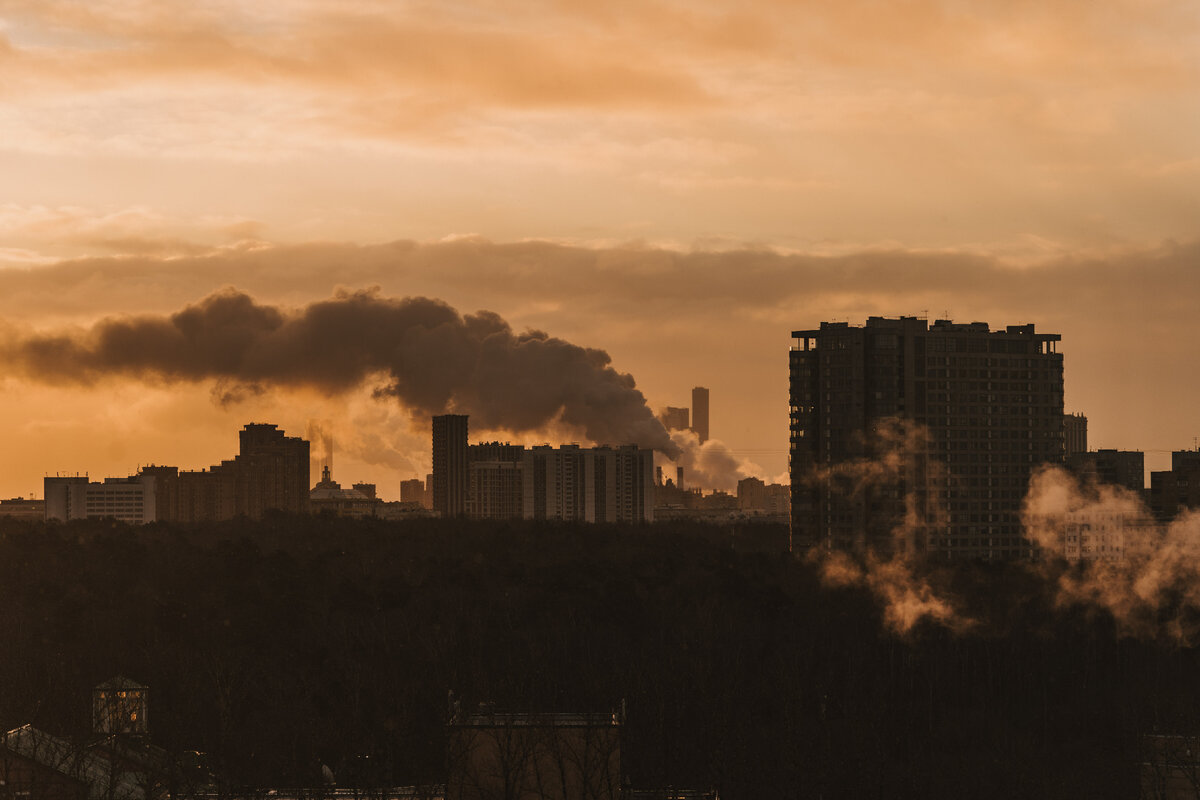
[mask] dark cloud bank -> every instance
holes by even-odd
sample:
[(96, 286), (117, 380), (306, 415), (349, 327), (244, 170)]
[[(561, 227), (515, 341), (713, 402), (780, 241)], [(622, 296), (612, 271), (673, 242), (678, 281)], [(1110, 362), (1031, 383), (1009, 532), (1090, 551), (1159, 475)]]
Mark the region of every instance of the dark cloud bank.
[(527, 432), (564, 424), (598, 443), (635, 443), (674, 456), (680, 451), (648, 407), (632, 376), (615, 370), (606, 351), (579, 346), (536, 330), (517, 333), (497, 314), (487, 311), (463, 315), (441, 301), (418, 297), (390, 298), (373, 291), (345, 292), (295, 311), (259, 303), (247, 294), (227, 288), (173, 314), (106, 317), (89, 328), (38, 333), (10, 327), (0, 340), (0, 361), (34, 379), (51, 383), (88, 385), (109, 377), (172, 382), (217, 381), (219, 398), (226, 402), (267, 387), (309, 387), (334, 395), (376, 380), (376, 393), (425, 415), (447, 412), (471, 414), (473, 428)]

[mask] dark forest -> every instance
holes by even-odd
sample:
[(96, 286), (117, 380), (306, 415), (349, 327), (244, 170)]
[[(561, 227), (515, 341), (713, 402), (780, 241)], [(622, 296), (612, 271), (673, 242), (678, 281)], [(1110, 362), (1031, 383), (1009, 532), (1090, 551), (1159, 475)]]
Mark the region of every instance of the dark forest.
[(1085, 607), (1057, 608), (1044, 575), (1021, 565), (930, 566), (922, 575), (980, 622), (965, 634), (925, 622), (903, 637), (886, 629), (878, 602), (865, 589), (823, 587), (817, 566), (773, 547), (755, 547), (753, 532), (674, 524), (628, 527), (427, 520), (401, 523), (276, 516), (192, 528), (158, 525), (136, 528), (97, 522), (58, 525), (0, 522), (0, 727), (29, 724), (64, 736), (87, 733), (91, 687), (119, 673), (150, 686), (150, 737), (169, 752), (200, 751), (225, 785), (266, 787), (318, 784), (325, 764), (345, 783), (404, 785), (444, 781), (448, 690), (465, 699), (520, 711), (608, 711), (626, 702), (621, 770), (638, 785), (716, 788), (726, 800), (803, 797), (1128, 797), (1137, 795), (1140, 735), (1154, 732), (1191, 733), (1200, 727), (1200, 659), (1192, 646), (1120, 637), (1108, 613)]

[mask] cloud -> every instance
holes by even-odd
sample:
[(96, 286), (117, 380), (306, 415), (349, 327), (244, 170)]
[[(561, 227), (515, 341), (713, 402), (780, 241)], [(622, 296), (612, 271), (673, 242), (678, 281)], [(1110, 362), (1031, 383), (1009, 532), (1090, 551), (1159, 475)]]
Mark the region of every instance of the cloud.
[(7, 203), (0, 206), (0, 233), (7, 241), (61, 251), (90, 253), (107, 252), (123, 255), (162, 257), (209, 254), (215, 246), (259, 237), (264, 227), (259, 221), (242, 217), (213, 216), (188, 219), (171, 217), (142, 206), (129, 207), (106, 212), (80, 206), (53, 206)]

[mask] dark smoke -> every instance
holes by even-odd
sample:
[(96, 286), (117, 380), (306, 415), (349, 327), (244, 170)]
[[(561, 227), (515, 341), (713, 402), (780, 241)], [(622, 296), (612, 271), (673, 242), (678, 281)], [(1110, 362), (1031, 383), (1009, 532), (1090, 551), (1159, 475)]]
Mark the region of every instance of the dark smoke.
[(615, 370), (603, 350), (581, 347), (534, 329), (516, 334), (499, 315), (486, 311), (462, 315), (441, 300), (381, 297), (377, 291), (344, 292), (296, 311), (259, 304), (246, 294), (228, 288), (168, 316), (147, 315), (105, 318), (88, 329), (47, 333), (6, 332), (0, 342), (0, 361), (40, 381), (87, 385), (112, 376), (170, 382), (214, 380), (218, 398), (227, 402), (268, 387), (312, 387), (330, 395), (345, 392), (375, 379), (377, 396), (394, 398), (408, 408), (426, 414), (450, 412), (471, 414), (472, 428), (530, 433), (551, 425), (568, 425), (596, 443), (636, 443), (676, 457), (678, 449), (647, 405), (632, 376)]

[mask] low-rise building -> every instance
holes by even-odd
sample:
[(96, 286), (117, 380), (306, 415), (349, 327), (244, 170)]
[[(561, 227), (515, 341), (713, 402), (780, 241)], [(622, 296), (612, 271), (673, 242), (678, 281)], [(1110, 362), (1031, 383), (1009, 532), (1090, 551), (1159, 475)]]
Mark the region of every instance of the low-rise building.
[(36, 499), (14, 498), (12, 499), (0, 499), (0, 517), (5, 517), (18, 519), (41, 520), (45, 518), (45, 501)]
[[(342, 517), (360, 518), (377, 517), (382, 502), (374, 496), (374, 484), (359, 484), (353, 489), (343, 489), (340, 484), (332, 480), (329, 466), (324, 466), (322, 473), (322, 479), (309, 493), (309, 503), (312, 513), (330, 513)], [(369, 487), (369, 494), (358, 488), (357, 486)]]
[(45, 516), (47, 520), (68, 521), (78, 519), (100, 519), (109, 518), (132, 524), (144, 524), (157, 521), (156, 480), (153, 475), (140, 474), (124, 478), (107, 478), (102, 482), (90, 482), (86, 476), (46, 476), (44, 480)]

